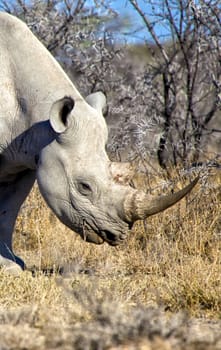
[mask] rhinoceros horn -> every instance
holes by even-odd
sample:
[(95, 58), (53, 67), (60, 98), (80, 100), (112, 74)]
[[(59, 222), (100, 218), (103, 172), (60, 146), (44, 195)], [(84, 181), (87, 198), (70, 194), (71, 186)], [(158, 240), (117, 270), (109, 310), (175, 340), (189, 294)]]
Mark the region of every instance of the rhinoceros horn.
[(164, 210), (173, 205), (180, 200), (187, 194), (191, 191), (198, 181), (200, 176), (198, 176), (188, 185), (181, 190), (177, 192), (166, 195), (155, 196), (149, 195), (142, 191), (136, 190), (131, 189), (126, 198), (124, 202), (124, 211), (127, 222), (134, 222), (137, 220), (141, 220)]

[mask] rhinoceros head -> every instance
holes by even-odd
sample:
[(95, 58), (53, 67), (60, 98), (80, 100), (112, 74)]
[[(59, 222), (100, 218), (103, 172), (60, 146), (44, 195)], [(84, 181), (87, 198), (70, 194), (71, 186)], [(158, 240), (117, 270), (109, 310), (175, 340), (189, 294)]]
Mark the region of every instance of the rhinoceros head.
[(136, 190), (129, 186), (127, 179), (128, 165), (112, 163), (107, 156), (105, 149), (108, 134), (106, 123), (101, 112), (105, 106), (105, 96), (101, 93), (95, 93), (87, 98), (87, 103), (80, 99), (75, 101), (70, 97), (66, 97), (54, 103), (50, 115), (50, 124), (56, 135), (55, 140), (43, 149), (40, 156), (37, 179), (42, 194), (48, 204), (62, 222), (67, 226), (79, 234), (87, 241), (99, 244), (105, 241), (112, 245), (120, 243), (126, 236), (128, 229), (136, 220), (145, 218), (163, 210), (177, 202), (191, 190), (197, 181), (195, 180), (182, 190), (177, 193), (166, 196), (155, 197), (149, 196), (144, 192)]

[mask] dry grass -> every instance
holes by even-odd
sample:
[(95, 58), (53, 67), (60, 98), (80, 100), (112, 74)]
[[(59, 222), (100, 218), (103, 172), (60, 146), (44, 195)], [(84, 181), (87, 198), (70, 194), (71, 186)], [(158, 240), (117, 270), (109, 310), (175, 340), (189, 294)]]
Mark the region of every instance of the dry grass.
[(213, 171), (209, 176), (205, 176), (195, 190), (185, 199), (175, 206), (160, 214), (149, 219), (146, 223), (138, 222), (125, 243), (120, 247), (114, 248), (107, 245), (97, 246), (87, 244), (60, 223), (51, 213), (43, 202), (36, 188), (32, 192), (25, 204), (18, 219), (15, 234), (15, 250), (27, 263), (28, 270), (18, 278), (4, 275), (0, 270), (0, 349), (78, 349), (82, 350), (93, 349), (158, 349), (221, 349), (221, 220), (220, 216), (221, 198), (221, 173)]

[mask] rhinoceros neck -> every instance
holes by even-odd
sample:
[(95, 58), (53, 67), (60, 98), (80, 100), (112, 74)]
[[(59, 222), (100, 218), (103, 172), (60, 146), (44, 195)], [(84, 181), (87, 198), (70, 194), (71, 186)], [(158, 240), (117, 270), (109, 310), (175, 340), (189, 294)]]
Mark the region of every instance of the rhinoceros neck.
[(0, 175), (0, 181), (6, 179), (7, 177), (25, 169), (29, 169), (36, 170), (38, 161), (41, 150), (55, 139), (55, 134), (50, 125), (49, 121), (44, 121), (42, 122), (36, 123), (13, 139), (6, 147), (1, 147), (0, 156), (0, 166), (1, 170)]

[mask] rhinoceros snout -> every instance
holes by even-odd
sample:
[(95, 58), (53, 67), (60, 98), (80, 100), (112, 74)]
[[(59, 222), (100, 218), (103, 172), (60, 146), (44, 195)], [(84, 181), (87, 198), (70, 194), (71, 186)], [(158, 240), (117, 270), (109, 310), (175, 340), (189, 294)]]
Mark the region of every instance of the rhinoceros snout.
[(90, 229), (86, 229), (88, 230), (84, 230), (83, 234), (80, 234), (83, 240), (84, 240), (87, 242), (97, 244), (101, 244), (105, 242), (112, 246), (115, 246), (120, 244), (127, 236), (127, 232), (120, 233), (118, 232), (112, 232), (107, 230), (103, 230), (96, 232)]
[(116, 223), (114, 228), (111, 224), (110, 227), (100, 227), (91, 222), (84, 222), (84, 226), (83, 224), (82, 230), (78, 231), (78, 232), (83, 239), (84, 241), (96, 244), (101, 244), (105, 242), (112, 246), (120, 245), (118, 244), (122, 243), (122, 241), (126, 239), (128, 232), (128, 228), (129, 228), (127, 223), (120, 224), (117, 227)]
[(123, 232), (114, 232), (106, 230), (102, 230), (99, 234), (103, 239), (106, 243), (107, 242), (109, 245), (114, 246), (118, 245), (123, 242), (122, 241), (126, 239), (127, 235), (127, 231)]

